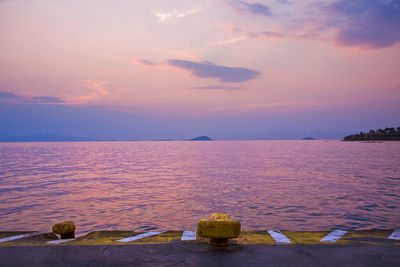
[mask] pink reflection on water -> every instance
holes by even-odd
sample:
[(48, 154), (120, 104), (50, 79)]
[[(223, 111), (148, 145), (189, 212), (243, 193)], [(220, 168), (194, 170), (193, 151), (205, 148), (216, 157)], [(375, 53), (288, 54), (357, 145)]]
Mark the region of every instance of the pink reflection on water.
[(397, 165), (400, 160), (400, 142), (372, 143), (352, 143), (333, 141), (219, 141), (215, 142), (111, 142), (67, 143), (0, 143), (0, 182), (0, 230), (49, 230), (51, 225), (62, 220), (74, 220), (80, 233), (98, 229), (150, 230), (155, 229), (195, 229), (198, 220), (206, 217), (213, 212), (224, 212), (241, 221), (244, 229), (282, 229), (303, 230), (385, 228), (399, 227), (400, 211), (400, 171)]

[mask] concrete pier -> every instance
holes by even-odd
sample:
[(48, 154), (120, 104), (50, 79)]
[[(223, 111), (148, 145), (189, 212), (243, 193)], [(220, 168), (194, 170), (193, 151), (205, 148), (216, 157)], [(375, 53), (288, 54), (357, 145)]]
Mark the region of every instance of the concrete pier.
[[(122, 239), (143, 234), (131, 231), (98, 231), (61, 243), (48, 243), (58, 239), (50, 233), (30, 235), (19, 239), (0, 242), (0, 266), (138, 266), (305, 266), (400, 266), (400, 240), (388, 238), (396, 231), (389, 230), (348, 231), (333, 242), (320, 242), (323, 238), (329, 235), (331, 231), (315, 232), (298, 232), (281, 230), (279, 232), (287, 237), (291, 243), (277, 243), (267, 231), (242, 231), (239, 237), (233, 240), (229, 246), (221, 247), (209, 246), (207, 239), (198, 237), (191, 241), (181, 241), (183, 231), (168, 231), (155, 235), (141, 235), (146, 237), (125, 243), (117, 241)], [(16, 232), (0, 232), (0, 240), (11, 236), (15, 236)], [(17, 234), (23, 235), (24, 231)]]

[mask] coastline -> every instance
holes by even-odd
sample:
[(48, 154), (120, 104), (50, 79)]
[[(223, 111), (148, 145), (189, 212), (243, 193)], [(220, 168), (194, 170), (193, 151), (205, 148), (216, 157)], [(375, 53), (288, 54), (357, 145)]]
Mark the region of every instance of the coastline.
[[(0, 255), (3, 266), (126, 266), (130, 265), (151, 266), (261, 266), (269, 265), (280, 266), (400, 266), (400, 241), (386, 239), (392, 230), (363, 230), (350, 233), (334, 243), (317, 241), (327, 232), (293, 232), (283, 231), (291, 240), (292, 244), (280, 244), (269, 241), (265, 231), (244, 231), (238, 239), (233, 241), (229, 246), (211, 246), (203, 239), (192, 241), (184, 241), (180, 240), (183, 231), (171, 231), (161, 234), (157, 237), (151, 237), (127, 243), (114, 244), (119, 237), (140, 233), (125, 231), (96, 231), (72, 241), (59, 244), (48, 244), (48, 239), (44, 234), (38, 237), (29, 237), (24, 240), (0, 243)], [(12, 233), (0, 232), (0, 236), (6, 234)]]

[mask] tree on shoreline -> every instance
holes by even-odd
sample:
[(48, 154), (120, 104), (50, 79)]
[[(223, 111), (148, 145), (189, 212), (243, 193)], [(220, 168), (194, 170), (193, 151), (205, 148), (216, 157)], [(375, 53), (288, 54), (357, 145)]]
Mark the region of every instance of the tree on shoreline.
[(385, 128), (384, 130), (380, 129), (376, 130), (377, 131), (371, 130), (367, 133), (363, 133), (362, 131), (358, 134), (351, 135), (344, 137), (343, 141), (396, 141), (400, 141), (400, 126), (395, 129), (396, 128), (393, 127), (389, 128)]

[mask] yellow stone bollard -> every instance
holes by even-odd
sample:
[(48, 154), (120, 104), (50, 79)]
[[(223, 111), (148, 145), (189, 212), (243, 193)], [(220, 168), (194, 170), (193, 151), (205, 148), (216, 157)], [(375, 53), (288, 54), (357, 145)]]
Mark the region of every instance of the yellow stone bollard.
[(227, 214), (221, 213), (212, 213), (209, 219), (203, 219), (198, 222), (198, 235), (202, 237), (209, 238), (209, 243), (212, 245), (217, 245), (221, 246), (229, 244), (229, 238), (235, 238), (239, 237), (241, 230), (241, 226), (240, 221), (230, 220)]
[(75, 238), (75, 226), (73, 222), (71, 221), (63, 221), (65, 222), (58, 223), (54, 225), (53, 225), (52, 229), (53, 233), (58, 234), (62, 237), (60, 238), (63, 239)]

